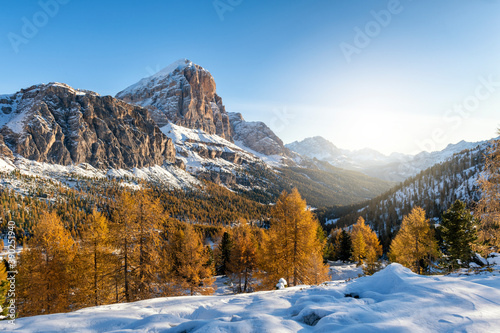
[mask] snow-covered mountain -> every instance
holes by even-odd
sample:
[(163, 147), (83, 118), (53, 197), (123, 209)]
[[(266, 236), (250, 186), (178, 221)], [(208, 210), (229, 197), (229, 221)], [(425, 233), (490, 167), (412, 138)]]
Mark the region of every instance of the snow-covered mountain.
[(404, 216), (408, 214), (414, 206), (420, 206), (426, 211), (427, 217), (439, 221), (443, 212), (445, 211), (458, 199), (466, 203), (472, 208), (479, 199), (480, 195), (477, 181), (480, 176), (484, 166), (484, 155), (490, 145), (487, 141), (470, 150), (460, 150), (464, 147), (468, 147), (466, 143), (458, 146), (450, 146), (446, 153), (448, 153), (453, 149), (460, 151), (447, 159), (445, 153), (438, 155), (444, 160), (422, 171), (417, 175), (409, 178), (387, 192), (362, 204), (354, 206), (341, 212), (333, 210), (326, 220), (334, 219), (336, 227), (344, 227), (354, 224), (359, 216), (363, 217), (379, 235), (384, 246), (388, 247), (389, 241), (397, 230)]
[(299, 142), (298, 141), (285, 145), (289, 149), (301, 155), (327, 162), (337, 167), (352, 170), (360, 171), (370, 176), (390, 181), (395, 181), (399, 182), (416, 175), (420, 172), (434, 165), (450, 159), (453, 155), (462, 151), (472, 149), (485, 143), (485, 141), (479, 142), (468, 142), (462, 141), (456, 144), (451, 144), (441, 151), (430, 152), (422, 152), (414, 156), (398, 153), (394, 153), (388, 156), (371, 149), (365, 149), (353, 151), (339, 148), (332, 143), (322, 137), (318, 136), (317, 137), (307, 138)]
[(281, 139), (263, 122), (247, 122), (240, 113), (229, 113), (229, 117), (233, 132), (233, 139), (237, 145), (248, 148), (258, 153), (268, 156), (284, 156), (285, 160), (289, 160), (286, 157), (292, 157), (293, 153), (288, 150), (284, 145)]
[(39, 84), (10, 95), (0, 95), (0, 143), (2, 155), (11, 158), (15, 155), (39, 162), (63, 165), (86, 163), (98, 168), (130, 168), (160, 165), (164, 163), (175, 163), (175, 151), (172, 141), (168, 139), (150, 117), (146, 109), (125, 103), (109, 96), (102, 97), (94, 92), (75, 89), (67, 85), (59, 83)]
[(402, 161), (409, 157), (401, 154), (394, 154), (387, 156), (372, 149), (367, 148), (353, 151), (336, 147), (333, 143), (320, 136), (308, 138), (301, 141), (296, 141), (284, 146), (299, 154), (310, 158), (328, 162), (334, 166), (350, 170), (357, 170), (365, 173), (372, 168), (379, 167)]
[(182, 126), (194, 129), (200, 129), (210, 134), (216, 134), (227, 140), (232, 141), (231, 125), (221, 98), (216, 93), (216, 86), (215, 81), (211, 74), (201, 66), (197, 65), (186, 59), (182, 59), (173, 63), (157, 73), (141, 80), (118, 93), (116, 97), (130, 103), (146, 107), (150, 110), (153, 118), (159, 126), (164, 126), (169, 121)]
[[(186, 188), (201, 185), (200, 180), (209, 180), (262, 202), (273, 202), (280, 192), (295, 187), (299, 188), (309, 202), (316, 206), (343, 204), (362, 201), (373, 197), (389, 188), (390, 184), (365, 175), (332, 168), (319, 168), (314, 165), (299, 166), (293, 161), (296, 156), (283, 147), (281, 140), (262, 122), (247, 122), (239, 115), (232, 115), (233, 123), (228, 127), (236, 139), (228, 140), (215, 133), (209, 133), (200, 128), (190, 128), (179, 125), (167, 119), (160, 128), (151, 115), (152, 110), (108, 96), (103, 97), (93, 92), (76, 89), (61, 83), (50, 83), (33, 86), (11, 95), (1, 95), (0, 100), (0, 169), (3, 179), (0, 186), (12, 189), (21, 194), (29, 192), (30, 184), (21, 184), (19, 175), (34, 176), (50, 181), (58, 182), (63, 186), (78, 186), (78, 178), (94, 179), (116, 178), (128, 185), (137, 186), (141, 180), (163, 184), (169, 187)], [(207, 72), (194, 66), (196, 71)], [(11, 172), (19, 173), (10, 177)]]
[(209, 71), (198, 65), (186, 59), (180, 59), (152, 76), (145, 78), (118, 93), (116, 97), (125, 101), (148, 108), (151, 112), (153, 118), (159, 126), (165, 126), (169, 121), (177, 125), (193, 129), (200, 129), (209, 134), (216, 134), (230, 142), (237, 141), (240, 146), (250, 149), (255, 152), (269, 156), (273, 155), (290, 156), (289, 151), (284, 147), (283, 143), (272, 131), (268, 126), (261, 122), (246, 122), (241, 114), (227, 113), (221, 97), (217, 95), (215, 81)]

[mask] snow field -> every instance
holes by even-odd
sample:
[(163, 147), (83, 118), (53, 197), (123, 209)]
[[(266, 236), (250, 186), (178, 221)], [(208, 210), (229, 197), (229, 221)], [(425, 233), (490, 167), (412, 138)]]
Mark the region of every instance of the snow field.
[[(159, 298), (132, 303), (109, 305), (84, 309), (75, 312), (17, 319), (13, 332), (210, 332), (412, 332), (500, 332), (500, 290), (499, 265), (493, 272), (474, 275), (446, 276), (419, 276), (398, 264), (392, 264), (376, 274), (346, 282), (329, 282), (320, 286), (298, 286), (279, 290), (236, 295)], [(13, 327), (2, 321), (0, 330), (10, 331)]]

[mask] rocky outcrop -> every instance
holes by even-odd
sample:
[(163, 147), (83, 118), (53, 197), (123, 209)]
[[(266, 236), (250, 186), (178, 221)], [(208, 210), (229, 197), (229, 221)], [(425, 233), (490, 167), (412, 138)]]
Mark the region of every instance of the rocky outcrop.
[(129, 104), (109, 96), (102, 97), (90, 91), (76, 90), (64, 84), (52, 83), (33, 86), (12, 95), (0, 96), (0, 133), (3, 137), (0, 141), (0, 154), (7, 147), (11, 152), (36, 161), (63, 165), (87, 163), (99, 168), (128, 168), (160, 165), (166, 162), (175, 163), (175, 149), (171, 140), (161, 132), (159, 128), (151, 118), (147, 109)]
[(246, 122), (240, 113), (229, 113), (229, 117), (233, 132), (233, 138), (235, 142), (240, 143), (244, 146), (249, 148), (256, 152), (266, 155), (273, 155), (290, 156), (290, 152), (284, 145), (281, 139), (263, 122)]
[(186, 59), (181, 59), (154, 75), (146, 78), (118, 93), (116, 97), (130, 103), (149, 108), (152, 117), (161, 127), (167, 124), (169, 119), (175, 124), (194, 129), (201, 129), (210, 134), (216, 134), (232, 142), (232, 134), (228, 116), (221, 99), (216, 93), (216, 85), (212, 76), (208, 71)]

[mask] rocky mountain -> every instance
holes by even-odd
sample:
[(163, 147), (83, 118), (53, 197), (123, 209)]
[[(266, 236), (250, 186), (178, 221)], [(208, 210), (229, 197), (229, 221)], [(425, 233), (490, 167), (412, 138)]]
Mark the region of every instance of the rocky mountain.
[(249, 148), (255, 152), (269, 156), (272, 155), (286, 156), (290, 157), (292, 154), (284, 145), (281, 139), (263, 122), (247, 122), (240, 113), (228, 113), (233, 132), (233, 138), (236, 144)]
[(238, 114), (231, 115), (236, 141), (232, 142), (214, 133), (210, 134), (202, 129), (191, 129), (168, 121), (160, 128), (151, 115), (151, 110), (108, 96), (101, 97), (97, 93), (75, 89), (59, 82), (33, 86), (11, 95), (0, 95), (0, 172), (3, 176), (0, 187), (6, 187), (21, 194), (32, 191), (33, 186), (25, 184), (17, 175), (37, 176), (67, 186), (80, 188), (82, 180), (99, 183), (106, 178), (114, 178), (133, 186), (139, 186), (139, 180), (163, 184), (170, 188), (196, 188), (204, 184), (199, 180), (207, 180), (226, 187), (242, 195), (263, 203), (272, 203), (282, 191), (298, 187), (311, 205), (318, 206), (347, 204), (366, 200), (390, 188), (391, 184), (356, 172), (347, 171), (329, 166), (318, 168), (313, 164), (305, 166), (291, 166), (283, 161), (292, 161), (283, 151), (287, 152), (281, 141), (265, 124), (258, 122), (247, 122)]
[(59, 83), (50, 83), (33, 86), (11, 95), (0, 95), (0, 153), (7, 157), (20, 156), (33, 161), (64, 165), (87, 163), (98, 168), (129, 168), (161, 165), (165, 162), (175, 163), (175, 150), (172, 141), (163, 134), (144, 108), (129, 104), (109, 96), (101, 96), (93, 92), (82, 90), (76, 90), (67, 85)]
[(210, 72), (198, 65), (186, 59), (182, 59), (173, 63), (157, 73), (140, 81), (118, 93), (116, 97), (125, 101), (148, 108), (153, 118), (160, 127), (167, 125), (169, 121), (175, 124), (192, 129), (198, 129), (210, 134), (215, 134), (230, 142), (235, 142), (244, 149), (249, 149), (258, 154), (269, 155), (289, 156), (290, 152), (284, 147), (283, 143), (264, 122), (248, 122), (244, 120), (242, 115), (238, 113), (227, 113), (221, 97), (217, 95), (215, 81)]
[(332, 143), (322, 137), (317, 136), (294, 142), (286, 145), (287, 148), (302, 155), (314, 159), (327, 162), (334, 166), (350, 170), (356, 170), (362, 172), (367, 175), (389, 181), (401, 182), (436, 164), (443, 162), (451, 158), (455, 154), (459, 153), (464, 150), (472, 149), (486, 142), (468, 142), (462, 141), (456, 144), (451, 144), (441, 151), (431, 152), (422, 152), (414, 156), (405, 154), (395, 153), (388, 156), (371, 149), (365, 149), (353, 151), (338, 148)]
[(177, 125), (193, 129), (200, 129), (209, 134), (216, 134), (229, 141), (233, 141), (230, 122), (221, 98), (216, 93), (216, 86), (215, 81), (210, 72), (186, 59), (180, 59), (152, 76), (143, 79), (118, 93), (116, 97), (130, 103), (148, 108), (159, 126), (164, 126), (170, 121)]

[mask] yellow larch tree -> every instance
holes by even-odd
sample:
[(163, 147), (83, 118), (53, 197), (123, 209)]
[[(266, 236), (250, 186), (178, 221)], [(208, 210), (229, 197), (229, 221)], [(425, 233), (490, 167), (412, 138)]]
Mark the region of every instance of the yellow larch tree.
[(203, 245), (201, 237), (194, 229), (192, 225), (187, 224), (182, 228), (178, 228), (172, 232), (169, 238), (169, 252), (171, 257), (172, 267), (172, 276), (173, 282), (181, 288), (178, 294), (183, 294), (185, 290), (189, 290), (190, 296), (196, 293), (207, 294), (211, 294), (214, 290), (212, 286), (214, 281), (212, 268), (209, 264), (209, 259)]
[(70, 311), (74, 296), (73, 289), (75, 282), (75, 274), (73, 263), (76, 251), (75, 243), (69, 232), (65, 229), (61, 220), (56, 213), (43, 212), (33, 230), (33, 237), (29, 240), (20, 257), (19, 272), (19, 300), (21, 316), (28, 316)]
[(381, 244), (376, 233), (371, 229), (369, 225), (365, 224), (365, 220), (361, 217), (359, 217), (356, 224), (353, 227), (351, 232), (352, 246), (352, 256), (353, 260), (358, 262), (358, 265), (366, 264), (365, 273), (372, 274), (376, 269), (376, 263), (378, 259), (383, 253)]
[(257, 266), (257, 249), (256, 238), (251, 227), (246, 224), (246, 221), (233, 229), (232, 240), (232, 245), (230, 251), (230, 257), (227, 271), (230, 279), (234, 286), (234, 292), (241, 293), (248, 292), (253, 290), (254, 277), (254, 273)]
[(484, 172), (478, 181), (481, 192), (481, 196), (474, 213), (479, 221), (478, 241), (475, 249), (485, 256), (492, 252), (498, 252), (500, 248), (500, 140), (492, 140), (490, 146), (488, 153), (486, 157)]
[(285, 278), (290, 285), (321, 283), (327, 279), (328, 267), (323, 264), (322, 253), (324, 244), (320, 241), (318, 233), (318, 222), (307, 208), (306, 202), (301, 197), (296, 188), (290, 194), (283, 192), (280, 196), (273, 210), (268, 240), (264, 254), (263, 269), (267, 274), (267, 278), (263, 285), (274, 286), (280, 278)]
[(435, 259), (440, 255), (437, 242), (434, 236), (434, 232), (430, 227), (430, 221), (425, 216), (425, 211), (419, 207), (414, 207), (410, 213), (404, 217), (399, 231), (391, 243), (389, 257), (391, 261), (399, 263), (411, 269), (420, 275), (431, 263)]
[(112, 287), (113, 268), (112, 264), (114, 257), (111, 245), (110, 234), (108, 226), (108, 220), (100, 212), (93, 210), (87, 217), (82, 227), (81, 234), (82, 242), (79, 253), (79, 261), (83, 263), (84, 271), (80, 280), (84, 280), (80, 283), (86, 284), (82, 287), (86, 299), (84, 302), (86, 306), (96, 306), (110, 303), (112, 299), (112, 295), (108, 292)]

